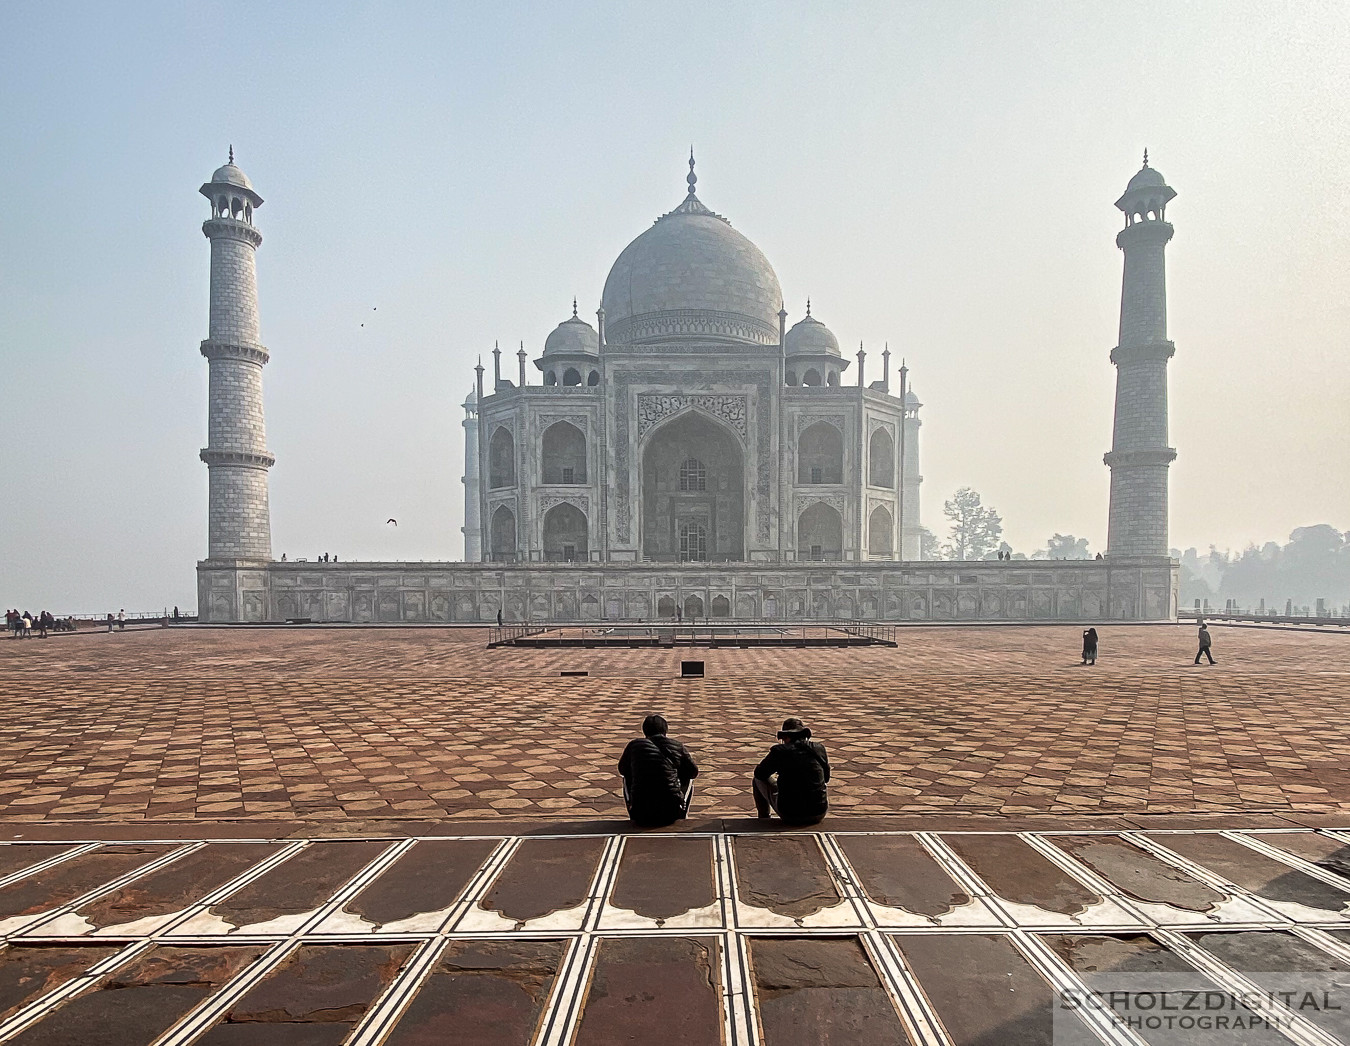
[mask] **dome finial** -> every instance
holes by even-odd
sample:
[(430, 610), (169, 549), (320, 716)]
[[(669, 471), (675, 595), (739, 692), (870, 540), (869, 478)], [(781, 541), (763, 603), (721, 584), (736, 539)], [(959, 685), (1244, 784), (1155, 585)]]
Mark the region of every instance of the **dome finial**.
[(1145, 168), (1149, 168), (1148, 151), (1145, 147), (1143, 155), (1143, 162), (1142, 166)]
[(809, 318), (811, 317), (811, 300), (808, 296), (806, 303), (806, 317)]
[(695, 171), (695, 162), (693, 146), (691, 143), (690, 157), (688, 162), (689, 172), (686, 179), (688, 187), (688, 192), (690, 196), (694, 195), (697, 178)]
[(572, 318), (578, 318), (578, 305), (576, 297), (574, 295), (573, 302), (573, 307)]
[(234, 161), (233, 149), (232, 144), (230, 144), (228, 154), (228, 163), (233, 165)]

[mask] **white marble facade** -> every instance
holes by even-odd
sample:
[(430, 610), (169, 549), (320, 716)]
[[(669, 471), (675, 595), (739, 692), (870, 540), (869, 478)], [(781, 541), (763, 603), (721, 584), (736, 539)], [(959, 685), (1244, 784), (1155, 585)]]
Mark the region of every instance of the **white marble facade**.
[(624, 248), (608, 275), (594, 327), (574, 313), (551, 332), (534, 364), (539, 384), (529, 384), (523, 348), (512, 381), (495, 350), (490, 378), (482, 367), (465, 412), (476, 421), (476, 446), (467, 439), (465, 475), (466, 517), (482, 521), (478, 535), (465, 534), (466, 558), (495, 563), (851, 563), (919, 558), (919, 402), (910, 389), (902, 405), (900, 368), (892, 375), (888, 350), (870, 383), (863, 376), (865, 355), (845, 359), (834, 334), (811, 312), (789, 328), (776, 273), (758, 248), (697, 198), (691, 159), (687, 198)]
[[(210, 332), (200, 349), (210, 362), (209, 439), (201, 457), (210, 468), (209, 553), (198, 565), (199, 619), (209, 623), (286, 621), (422, 623), (516, 621), (648, 621), (670, 617), (793, 620), (856, 618), (902, 622), (1176, 620), (1178, 564), (1153, 550), (1165, 527), (1165, 392), (1158, 396), (1157, 361), (1170, 346), (1154, 314), (1165, 309), (1161, 280), (1162, 206), (1129, 243), (1121, 335), (1111, 511), (1112, 552), (1103, 562), (919, 563), (919, 402), (886, 351), (866, 381), (862, 348), (851, 360), (812, 310), (789, 327), (776, 274), (761, 251), (698, 200), (691, 157), (687, 198), (624, 249), (609, 272), (594, 327), (573, 312), (547, 337), (529, 384), (526, 350), (517, 352), (514, 381), (495, 352), (490, 380), (481, 365), (465, 407), (465, 563), (289, 563), (272, 560), (261, 376), (269, 354), (259, 341), (253, 254), (261, 241), (252, 213), (262, 201), (231, 156), (202, 189), (213, 210), (203, 229), (212, 244)], [(1136, 338), (1126, 327), (1139, 316), (1153, 325)]]

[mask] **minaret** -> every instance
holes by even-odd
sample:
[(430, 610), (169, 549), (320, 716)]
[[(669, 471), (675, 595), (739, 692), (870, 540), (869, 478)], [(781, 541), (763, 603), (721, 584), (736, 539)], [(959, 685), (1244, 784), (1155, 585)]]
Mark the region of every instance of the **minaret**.
[(466, 415), (462, 423), (464, 430), (464, 475), (462, 479), (464, 486), (464, 525), (461, 529), (464, 537), (464, 561), (470, 563), (482, 561), (481, 549), (482, 533), (480, 511), (480, 492), (479, 424), (477, 414), (477, 393), (472, 389), (463, 404)]
[(1133, 177), (1115, 206), (1125, 214), (1126, 224), (1115, 239), (1124, 256), (1119, 340), (1110, 357), (1117, 369), (1113, 443), (1103, 462), (1111, 469), (1109, 521), (1107, 549), (1111, 556), (1166, 556), (1168, 552), (1168, 467), (1177, 454), (1168, 444), (1167, 365), (1176, 348), (1167, 338), (1164, 248), (1173, 236), (1173, 226), (1164, 220), (1166, 204), (1177, 195), (1157, 170), (1150, 167), (1145, 151), (1142, 169)]
[(267, 473), (275, 460), (266, 447), (261, 373), (270, 356), (259, 340), (255, 255), (262, 238), (252, 224), (253, 212), (264, 202), (234, 160), (231, 146), (228, 163), (218, 169), (199, 191), (211, 202), (211, 216), (202, 227), (211, 244), (209, 336), (199, 348), (209, 362), (208, 446), (199, 453), (209, 470), (209, 560), (267, 561), (272, 559)]

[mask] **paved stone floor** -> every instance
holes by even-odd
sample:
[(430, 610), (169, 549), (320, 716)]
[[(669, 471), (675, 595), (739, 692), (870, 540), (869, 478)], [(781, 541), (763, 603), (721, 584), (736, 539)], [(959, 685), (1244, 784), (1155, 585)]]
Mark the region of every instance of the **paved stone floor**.
[[(610, 1046), (617, 1043), (878, 1046), (1059, 1046), (1089, 1043), (1350, 1043), (1350, 834), (1309, 830), (1198, 832), (1156, 830), (1114, 833), (871, 833), (572, 835), (0, 844), (0, 1041), (30, 1044), (474, 1044), (478, 1046)], [(1244, 1023), (1242, 1033), (1170, 1035), (1125, 1023), (1125, 1008), (1069, 1005), (1142, 976)]]
[[(620, 817), (614, 763), (648, 711), (664, 713), (704, 770), (696, 789), (696, 817), (735, 817), (750, 811), (745, 782), (785, 716), (798, 715), (812, 725), (836, 765), (831, 801), (836, 814), (871, 815), (952, 812), (1018, 817), (1067, 812), (1123, 817), (1184, 812), (1268, 811), (1297, 816), (1350, 810), (1350, 635), (1215, 627), (1218, 665), (1195, 667), (1190, 626), (1104, 627), (1098, 665), (1079, 666), (1077, 628), (901, 628), (898, 648), (657, 650), (485, 650), (485, 629), (175, 629), (0, 642), (0, 825), (17, 822), (264, 820), (351, 823), (393, 819)], [(692, 655), (708, 663), (705, 680), (680, 680), (677, 662)], [(561, 678), (562, 670), (585, 670), (590, 676)]]
[[(440, 629), (175, 629), (0, 642), (0, 1042), (53, 1046), (134, 1044), (592, 1046), (619, 1044), (1008, 1046), (1196, 1042), (1350, 1044), (1350, 636), (1216, 628), (1217, 667), (1193, 667), (1190, 627), (1107, 627), (1097, 667), (1078, 666), (1076, 628), (901, 629), (898, 649), (484, 650), (484, 631)], [(624, 833), (612, 763), (647, 711), (667, 714), (702, 766), (694, 817), (669, 831)], [(836, 763), (831, 814), (818, 830), (789, 832), (746, 818), (745, 779), (784, 715), (810, 720)], [(1123, 978), (1149, 977), (1217, 1004), (1242, 1030), (1184, 1032), (1126, 1023), (1090, 1000)], [(680, 658), (705, 659), (705, 680), (678, 679)]]

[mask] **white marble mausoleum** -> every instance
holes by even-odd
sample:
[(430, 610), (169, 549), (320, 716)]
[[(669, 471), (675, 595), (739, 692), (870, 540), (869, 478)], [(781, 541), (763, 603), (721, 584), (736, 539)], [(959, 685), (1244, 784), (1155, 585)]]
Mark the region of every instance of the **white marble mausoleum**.
[[(217, 622), (283, 620), (425, 622), (520, 620), (651, 620), (655, 618), (876, 618), (888, 620), (1161, 620), (1176, 616), (1176, 566), (1166, 557), (1165, 474), (1155, 442), (1166, 434), (1165, 373), (1153, 361), (1147, 403), (1125, 388), (1117, 403), (1117, 440), (1107, 463), (1122, 477), (1131, 469), (1162, 477), (1162, 516), (1130, 529), (1130, 505), (1112, 511), (1112, 532), (1149, 535), (1118, 555), (1084, 563), (920, 563), (920, 407), (903, 364), (892, 369), (888, 348), (868, 379), (866, 352), (844, 356), (834, 332), (810, 309), (791, 323), (776, 273), (756, 245), (700, 201), (691, 155), (685, 198), (622, 249), (608, 274), (593, 324), (579, 316), (575, 302), (532, 360), (522, 344), (513, 367), (494, 349), (490, 376), (481, 361), (464, 409), (464, 563), (284, 563), (271, 559), (267, 473), (274, 460), (266, 446), (261, 389), (268, 352), (259, 340), (254, 257), (262, 238), (252, 221), (263, 200), (231, 158), (201, 189), (213, 209), (203, 228), (212, 245), (210, 332), (200, 351), (210, 360), (210, 432), (202, 457), (210, 469), (210, 550), (198, 567), (200, 617)], [(1128, 195), (1126, 239), (1158, 254), (1131, 283), (1128, 246), (1119, 366), (1170, 355), (1161, 296), (1161, 204), (1157, 204), (1158, 237), (1136, 212), (1151, 209)], [(1125, 345), (1126, 310), (1149, 309), (1148, 346)], [(1122, 437), (1121, 417), (1144, 418)], [(1157, 515), (1158, 499), (1131, 501)]]

